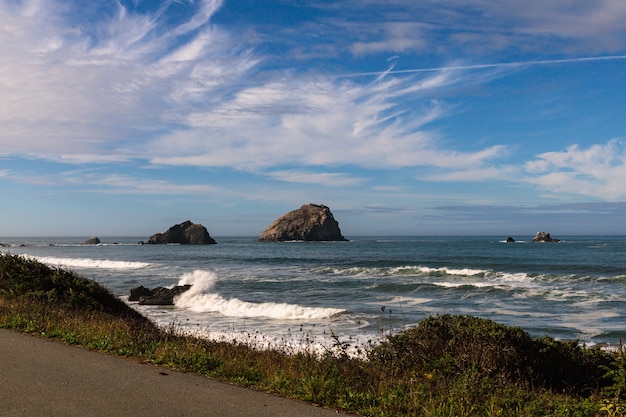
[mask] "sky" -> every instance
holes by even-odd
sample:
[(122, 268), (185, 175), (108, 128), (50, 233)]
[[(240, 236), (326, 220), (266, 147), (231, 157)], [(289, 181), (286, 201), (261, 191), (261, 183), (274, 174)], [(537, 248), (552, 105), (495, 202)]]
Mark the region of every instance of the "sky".
[(279, 216), (310, 202), (329, 206), (345, 237), (369, 235), (493, 235), (523, 238), (542, 230), (556, 236), (588, 234), (626, 234), (626, 3), (622, 0), (419, 0), (86, 0), (0, 0), (0, 236), (148, 236), (187, 220), (205, 225), (212, 236), (256, 236)]

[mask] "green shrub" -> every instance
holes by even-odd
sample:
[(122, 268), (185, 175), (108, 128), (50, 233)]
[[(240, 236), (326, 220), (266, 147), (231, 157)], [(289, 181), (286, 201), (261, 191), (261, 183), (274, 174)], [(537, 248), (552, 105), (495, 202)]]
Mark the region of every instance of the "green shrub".
[(0, 254), (0, 297), (9, 298), (26, 298), (45, 302), (56, 306), (78, 310), (84, 310), (99, 311), (142, 322), (148, 322), (143, 316), (113, 295), (105, 288), (96, 282), (79, 276), (73, 272), (60, 268), (53, 268), (45, 265), (35, 260), (12, 254)]
[(502, 388), (513, 385), (525, 386), (579, 394), (595, 392), (601, 383), (602, 375), (600, 366), (609, 364), (611, 359), (609, 354), (596, 349), (590, 350), (580, 347), (576, 341), (562, 342), (546, 337), (534, 340), (520, 328), (507, 326), (485, 319), (469, 316), (442, 315), (425, 319), (416, 326), (390, 338), (371, 350), (369, 358), (386, 366), (399, 378), (408, 374), (427, 376), (437, 374), (447, 383), (469, 372), (480, 380), (487, 378), (494, 386)]

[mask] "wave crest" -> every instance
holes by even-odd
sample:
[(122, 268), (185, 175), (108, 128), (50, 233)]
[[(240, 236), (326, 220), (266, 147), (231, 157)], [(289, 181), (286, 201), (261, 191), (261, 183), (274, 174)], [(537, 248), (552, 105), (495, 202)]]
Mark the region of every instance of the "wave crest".
[(127, 269), (142, 269), (151, 266), (151, 264), (143, 262), (121, 261), (105, 260), (86, 258), (67, 258), (45, 257), (30, 256), (30, 258), (51, 266), (75, 267), (79, 268), (118, 269), (122, 270)]
[(196, 270), (192, 272), (184, 274), (179, 281), (179, 285), (192, 285), (190, 289), (177, 297), (174, 302), (177, 307), (188, 309), (195, 312), (212, 312), (231, 317), (264, 317), (274, 319), (287, 320), (310, 319), (327, 319), (346, 311), (341, 309), (327, 308), (307, 307), (295, 304), (266, 302), (262, 303), (255, 303), (243, 301), (236, 298), (225, 298), (214, 292), (214, 286), (218, 278), (212, 271)]

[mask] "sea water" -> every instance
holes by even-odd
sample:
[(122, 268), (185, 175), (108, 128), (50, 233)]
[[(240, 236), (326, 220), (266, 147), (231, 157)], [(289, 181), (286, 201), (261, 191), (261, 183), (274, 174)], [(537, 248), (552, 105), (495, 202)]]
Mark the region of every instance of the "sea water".
[(533, 243), (530, 238), (507, 244), (502, 237), (354, 237), (348, 242), (258, 242), (255, 237), (217, 238), (218, 244), (205, 246), (171, 245), (139, 245), (140, 238), (101, 238), (101, 245), (84, 245), (84, 238), (1, 238), (3, 252), (30, 256), (50, 265), (63, 267), (95, 280), (127, 302), (130, 289), (142, 285), (149, 288), (190, 284), (192, 289), (177, 298), (174, 306), (140, 306), (136, 303), (128, 303), (158, 324), (212, 338), (241, 340), (262, 345), (328, 346), (340, 341), (355, 346), (375, 342), (386, 335), (395, 334), (429, 316), (444, 314), (472, 315), (523, 328), (534, 337), (549, 336), (559, 339), (576, 339), (588, 345), (616, 345), (626, 334), (626, 237), (590, 236), (563, 237), (559, 243)]

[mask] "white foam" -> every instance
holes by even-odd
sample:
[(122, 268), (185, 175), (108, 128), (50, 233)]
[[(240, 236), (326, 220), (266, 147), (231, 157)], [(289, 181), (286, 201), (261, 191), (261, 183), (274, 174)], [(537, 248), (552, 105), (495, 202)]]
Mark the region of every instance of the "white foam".
[(294, 304), (267, 302), (261, 303), (246, 302), (236, 298), (225, 298), (214, 292), (214, 285), (218, 278), (216, 274), (210, 271), (197, 270), (184, 274), (179, 281), (179, 285), (192, 284), (191, 288), (176, 298), (174, 302), (177, 307), (189, 309), (194, 312), (211, 312), (230, 317), (263, 317), (284, 320), (313, 319), (327, 319), (346, 311), (341, 309), (330, 308), (307, 307)]
[(432, 285), (448, 288), (471, 287), (481, 288), (492, 287), (499, 287), (495, 283), (481, 282), (433, 282)]
[[(308, 353), (320, 356), (329, 353), (337, 355), (346, 354), (351, 357), (358, 357), (365, 358), (366, 347), (377, 344), (380, 340), (374, 335), (367, 336), (363, 335), (350, 337), (347, 341), (341, 338), (340, 342), (345, 344), (343, 348), (337, 345), (337, 341), (328, 334), (319, 334), (315, 335), (309, 334), (296, 336), (292, 335), (271, 335), (243, 330), (217, 331), (211, 331), (204, 329), (180, 327), (175, 329), (179, 334), (198, 337), (219, 342), (242, 344), (263, 350), (275, 349), (287, 354)], [(171, 329), (171, 325), (165, 328)]]
[(52, 266), (74, 267), (83, 268), (106, 269), (139, 269), (151, 266), (150, 263), (126, 261), (103, 260), (87, 258), (63, 258), (30, 256), (30, 258)]
[(489, 271), (485, 270), (466, 268), (458, 269), (445, 267), (435, 268), (423, 266), (407, 265), (390, 268), (384, 267), (377, 267), (369, 268), (361, 267), (339, 268), (327, 268), (331, 273), (339, 275), (355, 275), (359, 276), (366, 275), (384, 276), (389, 275), (400, 275), (415, 274), (419, 275), (423, 274), (432, 275), (449, 275), (468, 276), (483, 275), (488, 273)]
[(389, 301), (390, 304), (398, 304), (401, 306), (416, 306), (421, 304), (425, 304), (433, 301), (432, 299), (426, 298), (415, 297), (415, 298), (403, 296), (396, 296)]
[(466, 270), (449, 270), (451, 275), (463, 276), (468, 279), (457, 281), (451, 281), (431, 282), (431, 284), (443, 287), (449, 288), (468, 287), (485, 288), (489, 287), (503, 289), (532, 289), (538, 287), (537, 278), (525, 273), (512, 273), (484, 271), (468, 269)]
[(435, 274), (466, 276), (484, 275), (490, 271), (467, 268), (458, 269), (445, 267), (437, 268), (428, 267), (422, 266), (403, 266), (401, 267), (390, 268), (390, 272), (395, 274), (400, 273), (404, 273), (408, 272), (413, 271), (419, 274), (427, 274), (431, 275)]

